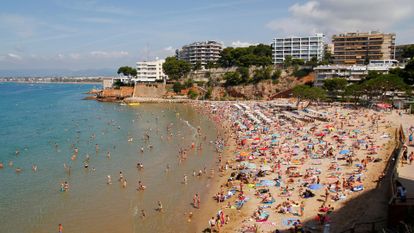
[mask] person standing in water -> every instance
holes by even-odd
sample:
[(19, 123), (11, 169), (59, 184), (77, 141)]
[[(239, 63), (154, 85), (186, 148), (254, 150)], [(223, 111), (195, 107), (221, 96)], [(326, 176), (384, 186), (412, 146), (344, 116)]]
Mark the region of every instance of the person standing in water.
[(157, 202), (158, 205), (157, 212), (158, 210), (161, 214), (163, 211), (163, 206), (160, 200)]

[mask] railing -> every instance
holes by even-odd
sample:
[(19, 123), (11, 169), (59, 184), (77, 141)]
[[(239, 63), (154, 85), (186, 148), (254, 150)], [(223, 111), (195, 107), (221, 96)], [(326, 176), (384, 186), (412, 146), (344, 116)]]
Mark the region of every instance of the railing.
[[(393, 152), (393, 157), (394, 158), (389, 161), (387, 166), (391, 164), (392, 163), (393, 167), (391, 175), (390, 183), (391, 197), (390, 195), (389, 205), (395, 202), (396, 196), (396, 185), (395, 181), (397, 180), (398, 176), (398, 165), (400, 162), (402, 150), (402, 147), (404, 143), (406, 138), (405, 137), (404, 131), (402, 125), (400, 125), (399, 129), (396, 129), (395, 134), (396, 142), (397, 144)], [(394, 162), (390, 162), (391, 160), (395, 161)]]

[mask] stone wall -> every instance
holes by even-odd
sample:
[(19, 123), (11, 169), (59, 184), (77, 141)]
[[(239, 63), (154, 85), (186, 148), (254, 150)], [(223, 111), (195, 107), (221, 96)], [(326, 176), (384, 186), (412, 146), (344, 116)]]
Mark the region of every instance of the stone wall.
[(164, 84), (160, 84), (157, 83), (153, 84), (136, 84), (134, 89), (134, 93), (133, 96), (136, 97), (145, 97), (158, 98), (162, 97), (167, 94), (165, 93), (167, 92)]

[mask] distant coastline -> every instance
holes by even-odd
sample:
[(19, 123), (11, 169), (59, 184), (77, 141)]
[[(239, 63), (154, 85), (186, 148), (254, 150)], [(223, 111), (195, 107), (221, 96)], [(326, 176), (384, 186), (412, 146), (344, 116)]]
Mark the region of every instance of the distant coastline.
[(29, 81), (10, 81), (0, 80), (0, 83), (13, 83), (30, 84), (97, 84), (101, 85), (103, 83), (101, 82), (93, 82), (81, 81), (77, 82), (71, 81), (66, 82), (62, 81), (37, 81), (39, 82)]

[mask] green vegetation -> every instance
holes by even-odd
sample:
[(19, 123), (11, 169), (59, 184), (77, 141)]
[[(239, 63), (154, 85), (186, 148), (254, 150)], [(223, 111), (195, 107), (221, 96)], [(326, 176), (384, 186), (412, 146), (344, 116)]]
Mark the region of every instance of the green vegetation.
[(166, 75), (168, 75), (169, 78), (173, 80), (179, 80), (188, 74), (191, 70), (191, 64), (185, 61), (181, 60), (179, 60), (175, 57), (167, 57), (165, 62), (163, 65), (163, 70)]
[(125, 76), (132, 77), (130, 76), (135, 77), (137, 76), (137, 70), (135, 68), (127, 66), (123, 66), (119, 68), (117, 72), (118, 75), (122, 73)]
[(403, 49), (402, 58), (408, 59), (406, 58), (410, 59), (414, 58), (414, 45), (410, 45), (408, 46)]
[(307, 85), (298, 85), (293, 88), (292, 93), (294, 97), (298, 98), (297, 105), (299, 105), (302, 100), (306, 100), (309, 101), (307, 105), (308, 107), (312, 102), (317, 101), (322, 101), (326, 99), (327, 98), (327, 94), (325, 90), (321, 88), (315, 87), (311, 87)]
[(246, 48), (238, 48), (228, 47), (224, 49), (221, 53), (221, 57), (218, 61), (219, 66), (225, 68), (237, 66), (238, 67), (262, 66), (272, 65), (272, 48), (268, 45), (260, 44), (256, 46), (250, 46)]
[(184, 87), (180, 82), (176, 82), (172, 85), (174, 86), (172, 87), (174, 92), (177, 93), (181, 92), (181, 90), (185, 88)]
[(243, 81), (240, 74), (237, 72), (226, 72), (224, 75), (225, 85), (228, 86), (233, 86), (238, 85), (243, 83)]
[(194, 91), (191, 89), (190, 89), (188, 93), (188, 97), (192, 99), (196, 99), (198, 97), (198, 93)]
[(331, 97), (336, 98), (339, 94), (339, 92), (344, 91), (348, 83), (346, 79), (340, 78), (335, 78), (331, 79), (328, 79), (324, 80), (323, 87), (325, 89), (326, 89)]
[(308, 75), (312, 72), (312, 69), (302, 68), (304, 69), (299, 69), (295, 68), (294, 72), (293, 70), (293, 75), (298, 78), (302, 78)]

